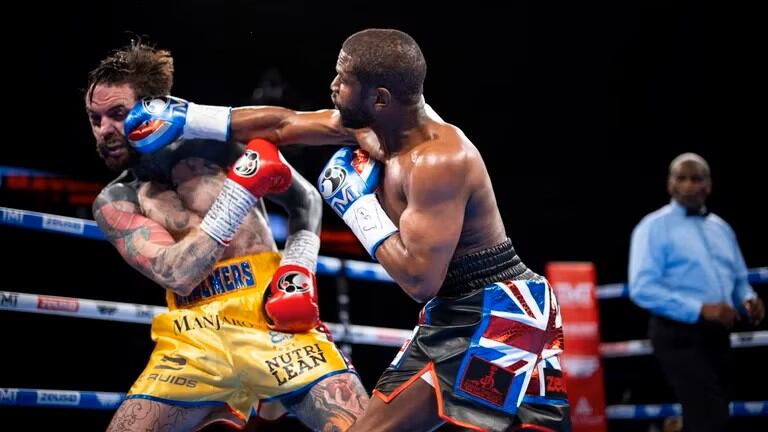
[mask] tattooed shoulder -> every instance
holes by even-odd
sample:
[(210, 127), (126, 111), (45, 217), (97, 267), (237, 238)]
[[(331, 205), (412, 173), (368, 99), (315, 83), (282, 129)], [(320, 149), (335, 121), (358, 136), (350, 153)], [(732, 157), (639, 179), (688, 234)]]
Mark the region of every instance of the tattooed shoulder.
[(129, 178), (125, 173), (103, 188), (95, 200), (93, 206), (93, 213), (96, 214), (98, 210), (106, 204), (114, 202), (121, 202), (132, 203), (138, 206), (138, 197), (137, 192), (140, 182), (133, 178)]

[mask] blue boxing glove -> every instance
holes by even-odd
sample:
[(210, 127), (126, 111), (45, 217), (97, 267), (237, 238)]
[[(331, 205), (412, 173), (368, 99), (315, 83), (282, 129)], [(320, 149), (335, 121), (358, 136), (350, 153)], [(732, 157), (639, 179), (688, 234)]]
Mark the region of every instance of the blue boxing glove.
[(370, 158), (364, 150), (345, 147), (335, 153), (321, 173), (318, 179), (318, 187), (323, 198), (331, 207), (346, 223), (371, 256), (375, 259), (375, 250), (381, 243), (398, 230), (384, 211), (375, 195), (382, 169), (381, 164)]
[(176, 141), (181, 138), (190, 139), (211, 139), (221, 141), (227, 141), (229, 130), (230, 108), (195, 104), (182, 99), (169, 96), (161, 97), (145, 98), (135, 104), (127, 116), (124, 123), (124, 132), (133, 147), (141, 153), (151, 153)]

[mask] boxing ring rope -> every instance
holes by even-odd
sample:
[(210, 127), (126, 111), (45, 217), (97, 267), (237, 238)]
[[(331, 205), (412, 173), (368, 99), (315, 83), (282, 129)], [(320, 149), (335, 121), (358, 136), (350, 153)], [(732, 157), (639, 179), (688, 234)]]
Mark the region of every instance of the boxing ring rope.
[[(46, 314), (124, 322), (150, 324), (154, 316), (168, 310), (164, 307), (136, 304), (0, 291), (0, 310)], [(8, 388), (0, 388), (0, 405), (52, 407), (91, 409), (116, 409), (126, 393), (61, 390)], [(349, 343), (399, 347), (412, 332), (407, 330), (350, 325), (347, 331), (342, 324), (326, 323), (334, 338)], [(611, 405), (606, 408), (606, 416), (610, 419), (656, 419), (681, 414), (679, 404), (652, 404), (648, 405)], [(601, 354), (605, 357), (615, 357), (650, 354), (650, 346), (648, 341), (635, 340), (615, 343), (602, 343), (600, 347)], [(768, 401), (732, 401), (731, 406), (731, 416), (768, 416)], [(768, 331), (735, 333), (731, 335), (732, 346), (736, 348), (768, 345)]]
[[(596, 295), (598, 299), (603, 299), (624, 298), (629, 296), (628, 284), (624, 283), (616, 283), (597, 286)], [(752, 284), (768, 284), (768, 267), (759, 267), (748, 270), (748, 281)]]
[[(9, 208), (0, 206), (0, 224), (35, 230), (65, 234), (97, 240), (105, 240), (95, 221), (77, 218), (54, 215), (25, 210)], [(341, 260), (336, 258), (319, 256), (317, 274), (336, 276), (341, 274), (353, 279), (386, 282), (393, 282), (393, 280), (379, 264), (369, 262), (349, 260)], [(597, 287), (597, 298), (602, 299), (628, 297), (628, 289), (626, 284), (608, 284)], [(768, 267), (760, 267), (749, 270), (748, 278), (751, 284), (768, 284)]]
[[(4, 291), (0, 291), (0, 310), (67, 316), (111, 321), (150, 324), (154, 316), (167, 311), (167, 307), (66, 297), (43, 295)], [(387, 328), (326, 322), (326, 325), (337, 342), (393, 347), (400, 347), (411, 334), (411, 330)], [(624, 357), (651, 354), (651, 348), (648, 340), (629, 340), (628, 341), (600, 343), (601, 356), (609, 358)], [(768, 331), (731, 333), (731, 343), (734, 348), (768, 346)]]
[[(126, 393), (62, 390), (11, 388), (0, 388), (0, 406), (48, 407), (63, 408), (116, 410), (124, 398)], [(645, 405), (611, 405), (606, 407), (606, 417), (613, 420), (625, 420), (640, 419), (644, 420), (657, 419), (681, 415), (681, 409), (679, 404), (649, 404)], [(768, 401), (732, 401), (730, 405), (730, 414), (736, 417), (759, 416), (768, 416)]]
[[(168, 311), (167, 307), (75, 298), (33, 294), (4, 291), (0, 291), (0, 310), (56, 315), (112, 321), (151, 324), (152, 319), (157, 315)], [(344, 325), (337, 323), (324, 323), (336, 341), (358, 344), (365, 344), (381, 346), (400, 347), (411, 334), (411, 330), (406, 330), (355, 325), (350, 325), (348, 330), (344, 330)]]
[[(24, 293), (9, 291), (0, 291), (0, 310), (69, 316), (73, 317), (147, 324), (151, 324), (154, 316), (168, 311), (167, 307), (74, 298)], [(400, 347), (411, 334), (411, 330), (364, 326), (353, 324), (348, 325), (328, 322), (326, 325), (337, 342), (394, 347)], [(604, 342), (600, 344), (600, 352), (603, 357), (611, 358), (644, 355), (652, 353), (649, 340), (629, 340), (620, 342)], [(746, 348), (768, 345), (768, 331), (731, 333), (731, 345), (735, 348)]]
[[(0, 291), (0, 310), (48, 314), (113, 321), (150, 324), (155, 315), (168, 311), (167, 307), (23, 293), (8, 291)], [(125, 393), (12, 388), (0, 388), (0, 405), (62, 407), (89, 409), (115, 409), (123, 399)], [(105, 240), (95, 221), (16, 209), (0, 207), (0, 224), (29, 229), (60, 233), (97, 240)], [(348, 317), (341, 316), (342, 323), (325, 323), (336, 341), (351, 344), (366, 344), (399, 348), (411, 334), (410, 330), (384, 328), (349, 324)], [(379, 264), (320, 256), (318, 262), (317, 274), (373, 281), (393, 282), (389, 276)], [(605, 415), (610, 419), (652, 419), (680, 415), (680, 404), (650, 404), (646, 405), (609, 405)], [(630, 340), (600, 344), (601, 355), (606, 358), (624, 357), (651, 354), (651, 346), (649, 340)], [(768, 401), (733, 401), (731, 405), (731, 416), (768, 416)], [(731, 333), (731, 343), (734, 348), (768, 346), (768, 331)], [(627, 284), (612, 284), (597, 287), (597, 298), (604, 299), (627, 297)], [(768, 283), (768, 266), (749, 270), (749, 281), (755, 284)]]
[(48, 407), (63, 408), (90, 409), (116, 410), (124, 398), (126, 393), (83, 391), (39, 389), (14, 388), (0, 388), (0, 406)]

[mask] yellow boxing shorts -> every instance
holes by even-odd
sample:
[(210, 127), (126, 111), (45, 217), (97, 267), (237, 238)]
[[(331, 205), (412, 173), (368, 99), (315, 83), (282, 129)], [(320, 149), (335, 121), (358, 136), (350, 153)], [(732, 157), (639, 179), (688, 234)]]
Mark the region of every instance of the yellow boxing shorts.
[(307, 333), (289, 334), (270, 330), (263, 319), (261, 306), (265, 289), (280, 260), (279, 253), (268, 252), (220, 261), (210, 275), (190, 295), (182, 297), (168, 291), (169, 312), (154, 317), (151, 333), (156, 346), (145, 369), (129, 391), (127, 398), (143, 398), (186, 406), (227, 405), (234, 414), (246, 421), (255, 404), (308, 390), (313, 383), (336, 373), (354, 371), (323, 328), (319, 327)]

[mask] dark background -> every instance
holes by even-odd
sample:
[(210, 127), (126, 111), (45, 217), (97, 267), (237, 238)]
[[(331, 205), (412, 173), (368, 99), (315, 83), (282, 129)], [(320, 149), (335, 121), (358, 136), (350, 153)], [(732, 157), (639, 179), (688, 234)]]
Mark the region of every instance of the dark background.
[[(288, 87), (281, 104), (297, 109), (330, 108), (329, 89), (340, 44), (350, 33), (368, 27), (395, 27), (410, 33), (420, 44), (429, 66), (425, 88), (426, 100), (448, 121), (459, 126), (484, 154), (507, 230), (524, 262), (540, 273), (548, 261), (574, 260), (595, 262), (599, 284), (625, 281), (630, 231), (642, 216), (668, 202), (665, 185), (668, 162), (681, 151), (697, 151), (710, 162), (714, 186), (709, 206), (734, 227), (749, 267), (768, 266), (768, 227), (763, 209), (767, 195), (764, 84), (765, 16), (737, 2), (511, 2), (504, 4), (478, 2), (430, 7), (413, 2), (302, 2), (286, 1), (89, 2), (43, 6), (28, 2), (6, 16), (19, 25), (3, 28), (4, 141), (0, 148), (0, 164), (45, 170), (104, 184), (113, 177), (95, 153), (81, 96), (87, 73), (110, 51), (138, 35), (173, 53), (176, 67), (174, 95), (200, 103), (235, 106), (254, 103), (253, 93), (267, 69), (277, 69)], [(148, 326), (2, 312), (0, 318), (6, 341), (2, 349), (0, 386), (125, 392), (143, 367), (151, 348)], [(2, 290), (163, 305), (162, 291), (124, 264), (115, 251), (106, 243), (0, 227), (0, 242), (4, 249)], [(656, 366), (647, 356), (605, 361), (608, 403), (649, 403), (673, 400)], [(351, 283), (352, 323), (403, 328), (413, 326), (419, 307), (391, 284)], [(109, 412), (1, 408), (0, 429), (6, 430), (11, 418), (42, 420), (44, 424), (80, 425), (77, 430), (101, 430), (108, 424)], [(601, 301), (603, 341), (644, 338), (646, 314), (624, 300)], [(0, 189), (0, 205), (91, 218), (88, 207), (72, 207), (57, 201)], [(354, 346), (353, 357), (369, 391), (396, 351), (392, 348)], [(312, 181), (333, 148), (287, 150), (287, 157)], [(739, 383), (734, 400), (765, 400), (764, 372)], [(334, 280), (320, 278), (322, 318), (337, 322)], [(737, 350), (738, 360), (757, 368), (766, 361), (766, 349)], [(647, 423), (612, 422), (612, 430), (647, 430)], [(326, 212), (326, 227), (344, 227), (332, 212)], [(743, 420), (742, 431), (758, 427)], [(34, 422), (20, 430), (39, 430)]]

